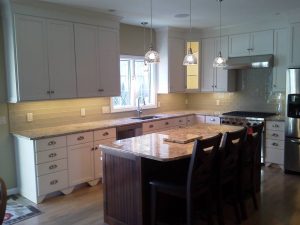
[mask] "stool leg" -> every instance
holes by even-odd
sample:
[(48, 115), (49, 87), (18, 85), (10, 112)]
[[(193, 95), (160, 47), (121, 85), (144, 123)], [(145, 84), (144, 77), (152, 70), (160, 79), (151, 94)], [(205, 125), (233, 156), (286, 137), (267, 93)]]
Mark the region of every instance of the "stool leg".
[(192, 201), (189, 195), (187, 198), (187, 225), (192, 225)]
[(157, 199), (156, 194), (156, 189), (152, 184), (151, 189), (151, 225), (155, 225), (156, 223), (156, 197)]

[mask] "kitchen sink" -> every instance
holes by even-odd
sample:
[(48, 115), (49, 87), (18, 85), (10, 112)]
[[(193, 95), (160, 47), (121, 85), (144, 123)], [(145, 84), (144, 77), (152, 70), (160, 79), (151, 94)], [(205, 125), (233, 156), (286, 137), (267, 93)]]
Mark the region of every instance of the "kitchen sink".
[(158, 116), (144, 116), (140, 117), (134, 117), (130, 119), (144, 120), (155, 119), (160, 118), (159, 116)]

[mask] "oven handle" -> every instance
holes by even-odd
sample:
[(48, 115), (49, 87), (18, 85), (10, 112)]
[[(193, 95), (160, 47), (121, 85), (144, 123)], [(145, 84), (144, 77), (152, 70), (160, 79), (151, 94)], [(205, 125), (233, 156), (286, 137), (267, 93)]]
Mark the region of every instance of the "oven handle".
[(295, 140), (289, 140), (293, 143), (297, 143), (296, 144), (300, 145), (300, 142)]

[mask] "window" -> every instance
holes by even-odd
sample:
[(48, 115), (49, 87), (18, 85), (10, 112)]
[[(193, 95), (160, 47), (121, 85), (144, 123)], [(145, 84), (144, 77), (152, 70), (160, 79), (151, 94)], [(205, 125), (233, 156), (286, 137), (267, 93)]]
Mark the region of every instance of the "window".
[(138, 98), (143, 98), (145, 101), (145, 106), (142, 100), (142, 108), (156, 108), (156, 90), (153, 65), (144, 65), (144, 57), (128, 56), (121, 56), (120, 61), (120, 66), (121, 96), (111, 98), (112, 112), (116, 112), (134, 110), (136, 109), (138, 102)]

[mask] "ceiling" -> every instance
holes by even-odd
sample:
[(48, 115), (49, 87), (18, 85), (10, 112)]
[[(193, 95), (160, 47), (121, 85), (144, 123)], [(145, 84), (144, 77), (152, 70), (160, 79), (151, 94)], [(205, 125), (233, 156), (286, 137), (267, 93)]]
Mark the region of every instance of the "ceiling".
[[(222, 22), (224, 26), (229, 26), (239, 24), (269, 20), (271, 20), (288, 15), (291, 11), (300, 10), (300, 0), (224, 0), (222, 4)], [(122, 17), (121, 23), (137, 25), (144, 21), (150, 22), (150, 0), (39, 0), (42, 1), (56, 3), (85, 8), (120, 16)], [(183, 18), (175, 18), (176, 14), (189, 14), (189, 0), (153, 0), (153, 27), (159, 27), (168, 26), (185, 28), (189, 26), (189, 17)], [(217, 0), (192, 0), (192, 26), (198, 28), (205, 28), (218, 26), (218, 22), (219, 4)], [(110, 12), (109, 10), (115, 10), (114, 12)]]

